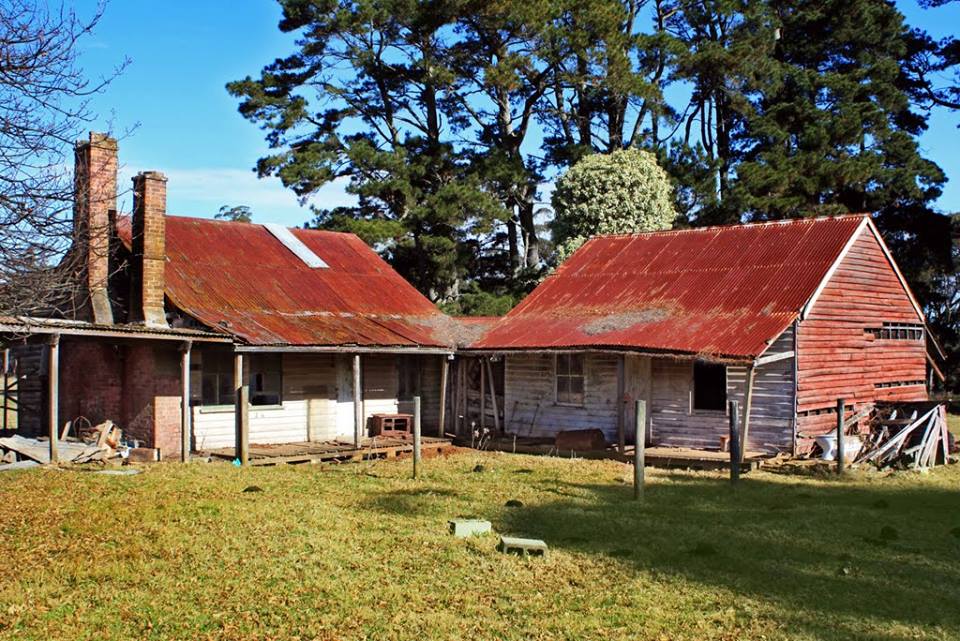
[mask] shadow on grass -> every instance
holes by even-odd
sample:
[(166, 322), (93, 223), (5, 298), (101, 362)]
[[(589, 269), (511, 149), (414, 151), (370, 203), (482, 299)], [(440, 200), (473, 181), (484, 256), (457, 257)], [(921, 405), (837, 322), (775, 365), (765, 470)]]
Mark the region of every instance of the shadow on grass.
[(888, 625), (935, 626), (960, 631), (960, 543), (952, 529), (960, 525), (960, 491), (940, 488), (910, 489), (882, 484), (870, 488), (810, 483), (793, 485), (748, 478), (735, 490), (722, 481), (678, 475), (682, 482), (650, 486), (642, 503), (633, 503), (631, 486), (578, 484), (555, 480), (541, 482), (541, 491), (564, 497), (514, 510), (502, 510), (495, 520), (496, 529), (504, 533), (541, 538), (553, 547), (585, 554), (603, 555), (645, 571), (681, 577), (773, 603), (778, 612), (789, 613), (782, 624), (823, 639), (847, 638), (863, 631), (851, 619), (888, 629), (877, 638), (895, 639), (908, 638), (890, 631)]
[(366, 502), (367, 506), (382, 513), (400, 515), (421, 515), (433, 513), (438, 509), (434, 498), (441, 497), (459, 497), (460, 493), (451, 489), (439, 487), (424, 487), (412, 489), (402, 489), (384, 492), (371, 493)]

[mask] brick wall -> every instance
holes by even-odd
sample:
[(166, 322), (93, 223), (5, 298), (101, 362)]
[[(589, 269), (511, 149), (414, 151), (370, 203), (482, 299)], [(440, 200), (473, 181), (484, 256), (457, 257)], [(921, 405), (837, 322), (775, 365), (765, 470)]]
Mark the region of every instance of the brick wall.
[(123, 391), (122, 381), (123, 349), (103, 342), (78, 342), (62, 341), (60, 349), (60, 407), (59, 411), (61, 423), (85, 416), (94, 426), (108, 419), (119, 422), (122, 416), (121, 412)]
[(179, 352), (174, 345), (157, 346), (141, 344), (127, 347), (123, 377), (124, 381), (123, 420), (121, 426), (130, 437), (138, 439), (146, 446), (160, 448), (163, 458), (175, 458), (180, 456), (180, 405)]

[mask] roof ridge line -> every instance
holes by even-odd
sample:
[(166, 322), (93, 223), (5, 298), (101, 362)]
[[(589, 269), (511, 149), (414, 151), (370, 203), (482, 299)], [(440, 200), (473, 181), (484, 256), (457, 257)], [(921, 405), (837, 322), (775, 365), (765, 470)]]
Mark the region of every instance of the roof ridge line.
[(785, 226), (796, 224), (848, 219), (862, 219), (872, 216), (868, 213), (848, 213), (844, 214), (801, 218), (794, 218), (723, 225), (717, 225), (648, 231), (599, 234), (591, 236), (589, 240), (605, 238), (632, 238), (644, 236), (675, 234), (710, 231), (767, 226)]

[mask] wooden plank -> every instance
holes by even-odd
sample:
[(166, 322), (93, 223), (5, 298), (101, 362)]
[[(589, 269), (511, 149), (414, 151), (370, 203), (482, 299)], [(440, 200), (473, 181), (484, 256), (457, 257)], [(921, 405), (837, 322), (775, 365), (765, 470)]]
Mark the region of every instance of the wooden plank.
[[(489, 381), (489, 385), (491, 396), (491, 406), (493, 411), (495, 432), (499, 434), (500, 432), (499, 411), (496, 394), (496, 387), (491, 364), (488, 358), (484, 358), (484, 362), (486, 363), (486, 371)], [(483, 376), (483, 372), (481, 370), (481, 377)]]
[(449, 367), (449, 358), (445, 355), (441, 357), (440, 398), (440, 406), (439, 423), (437, 435), (443, 437), (446, 427), (447, 405), (448, 389)]
[(743, 454), (747, 448), (749, 435), (750, 417), (752, 405), (755, 373), (756, 367), (750, 364), (747, 369), (746, 393), (745, 397), (743, 417), (743, 424), (739, 452), (740, 456), (737, 463), (743, 463)]

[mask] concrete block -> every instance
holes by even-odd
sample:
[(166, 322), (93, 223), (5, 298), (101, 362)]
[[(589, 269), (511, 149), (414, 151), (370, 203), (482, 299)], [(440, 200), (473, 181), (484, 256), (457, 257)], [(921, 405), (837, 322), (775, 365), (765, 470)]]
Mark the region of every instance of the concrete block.
[(488, 533), (492, 530), (491, 522), (485, 520), (469, 519), (455, 519), (449, 521), (450, 531), (455, 537), (461, 538)]
[(523, 555), (531, 555), (542, 556), (546, 555), (548, 547), (546, 543), (542, 540), (502, 536), (498, 548), (501, 553), (513, 553)]

